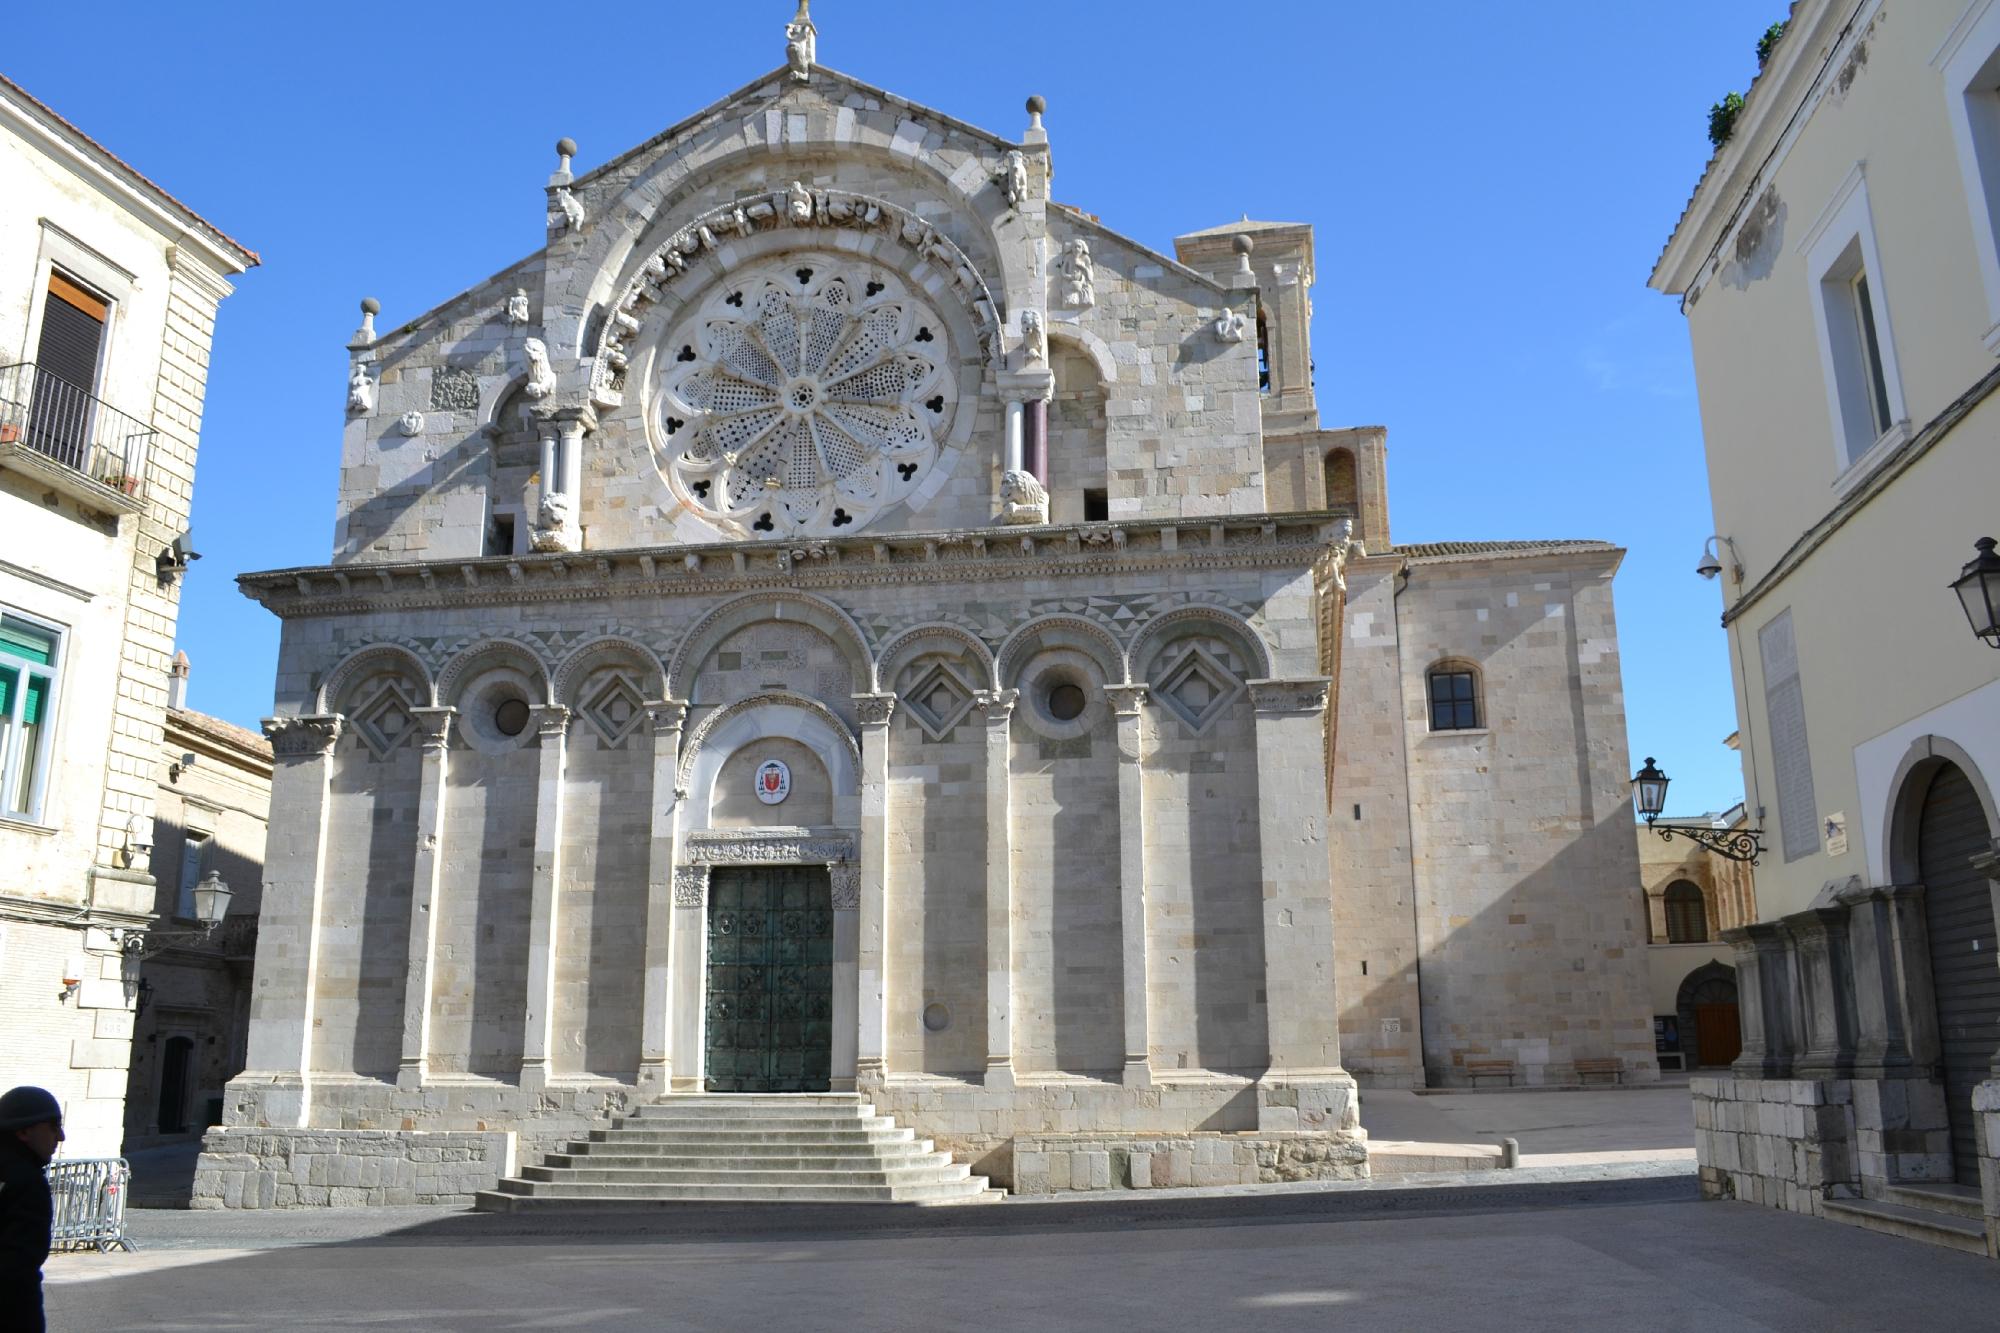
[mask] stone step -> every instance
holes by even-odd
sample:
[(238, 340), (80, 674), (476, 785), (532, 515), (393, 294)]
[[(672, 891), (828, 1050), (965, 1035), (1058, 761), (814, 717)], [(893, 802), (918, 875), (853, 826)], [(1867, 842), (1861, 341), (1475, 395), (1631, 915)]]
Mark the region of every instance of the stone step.
[(1980, 1191), (1974, 1187), (1938, 1182), (1904, 1182), (1890, 1185), (1887, 1190), (1887, 1202), (1949, 1214), (1983, 1222), (1984, 1212)]
[(748, 1102), (689, 1102), (646, 1104), (623, 1112), (627, 1119), (680, 1119), (684, 1120), (718, 1118), (783, 1119), (803, 1119), (828, 1122), (850, 1120), (874, 1115), (872, 1104), (855, 1101), (843, 1105), (811, 1104), (796, 1105)]
[(895, 1128), (895, 1122), (889, 1117), (857, 1115), (839, 1118), (804, 1115), (770, 1116), (738, 1113), (726, 1116), (693, 1116), (617, 1117), (611, 1122), (613, 1127), (654, 1131), (669, 1129), (686, 1132), (702, 1132), (713, 1129), (838, 1132), (843, 1130)]
[(734, 1145), (760, 1143), (783, 1144), (890, 1144), (916, 1141), (913, 1130), (891, 1126), (877, 1129), (809, 1130), (770, 1130), (751, 1128), (705, 1128), (695, 1131), (654, 1128), (638, 1129), (619, 1127), (590, 1130), (587, 1141), (610, 1143), (681, 1143), (714, 1147), (723, 1151)]
[(629, 1167), (670, 1168), (712, 1164), (747, 1169), (837, 1169), (850, 1166), (943, 1166), (953, 1161), (949, 1154), (916, 1150), (915, 1145), (897, 1145), (880, 1152), (866, 1150), (834, 1151), (809, 1145), (793, 1145), (782, 1151), (726, 1153), (670, 1147), (650, 1152), (608, 1151), (550, 1153), (542, 1165), (553, 1167)]
[(684, 1185), (786, 1185), (815, 1186), (944, 1184), (970, 1176), (970, 1168), (960, 1163), (947, 1168), (933, 1165), (881, 1168), (864, 1167), (751, 1169), (719, 1167), (568, 1167), (534, 1166), (522, 1168), (520, 1178), (537, 1183), (630, 1185), (639, 1184)]
[(1882, 1201), (1854, 1199), (1827, 1199), (1823, 1205), (1824, 1216), (1831, 1219), (1885, 1234), (1894, 1235), (1981, 1255), (1988, 1253), (1984, 1221), (1974, 1222), (1956, 1214)]
[(923, 1202), (984, 1196), (989, 1188), (984, 1177), (971, 1177), (937, 1184), (881, 1185), (801, 1185), (780, 1184), (688, 1185), (584, 1183), (544, 1183), (511, 1178), (499, 1181), (497, 1190), (479, 1192), (481, 1206), (490, 1195), (511, 1196), (514, 1200), (531, 1199), (566, 1205), (665, 1202), (752, 1202), (775, 1203), (820, 1202)]

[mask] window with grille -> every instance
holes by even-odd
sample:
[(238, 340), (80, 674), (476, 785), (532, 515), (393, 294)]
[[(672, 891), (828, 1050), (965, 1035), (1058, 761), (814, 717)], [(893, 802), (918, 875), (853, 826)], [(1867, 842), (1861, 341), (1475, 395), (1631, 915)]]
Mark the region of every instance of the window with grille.
[(1680, 880), (1670, 885), (1665, 894), (1665, 909), (1668, 943), (1704, 943), (1709, 938), (1704, 901), (1700, 889), (1690, 881)]
[(0, 816), (32, 821), (40, 819), (49, 764), (50, 739), (61, 632), (12, 614), (0, 614)]
[(1432, 731), (1465, 730), (1478, 729), (1481, 725), (1476, 673), (1465, 667), (1447, 666), (1433, 669), (1429, 674), (1430, 726)]

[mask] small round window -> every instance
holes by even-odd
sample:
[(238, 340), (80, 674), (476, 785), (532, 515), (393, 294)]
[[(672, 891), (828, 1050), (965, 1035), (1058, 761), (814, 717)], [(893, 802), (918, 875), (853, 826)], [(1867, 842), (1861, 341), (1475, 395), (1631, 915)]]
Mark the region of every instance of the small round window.
[(529, 705), (520, 698), (510, 698), (501, 702), (495, 709), (493, 715), (494, 726), (502, 735), (510, 737), (519, 736), (527, 727), (530, 717)]
[(1049, 716), (1058, 721), (1071, 721), (1080, 716), (1086, 708), (1086, 697), (1082, 688), (1073, 682), (1063, 681), (1053, 685), (1046, 698), (1046, 705)]

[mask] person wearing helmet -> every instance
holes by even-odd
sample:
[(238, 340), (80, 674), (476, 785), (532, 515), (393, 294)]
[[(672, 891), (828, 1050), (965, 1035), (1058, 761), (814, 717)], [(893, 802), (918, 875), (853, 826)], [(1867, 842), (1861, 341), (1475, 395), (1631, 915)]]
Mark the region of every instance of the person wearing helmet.
[(44, 1170), (64, 1138), (61, 1106), (50, 1093), (36, 1086), (19, 1086), (0, 1096), (0, 1309), (15, 1321), (6, 1326), (41, 1333), (44, 1329), (41, 1270), (50, 1250), (54, 1206)]

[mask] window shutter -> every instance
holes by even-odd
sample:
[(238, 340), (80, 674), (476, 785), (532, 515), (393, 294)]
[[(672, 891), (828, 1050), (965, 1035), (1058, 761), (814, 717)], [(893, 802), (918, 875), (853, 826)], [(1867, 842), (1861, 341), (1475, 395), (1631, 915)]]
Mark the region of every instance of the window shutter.
[(41, 373), (50, 374), (87, 393), (93, 392), (107, 309), (106, 304), (58, 275), (53, 274), (44, 308), (44, 312), (36, 361)]
[(1760, 630), (1758, 637), (1764, 677), (1767, 721), (1778, 793), (1779, 818), (1784, 858), (1789, 862), (1817, 852), (1820, 846), (1816, 804), (1801, 680), (1793, 625), (1788, 607)]
[(13, 621), (0, 622), (0, 652), (40, 665), (49, 665), (53, 663), (54, 637)]

